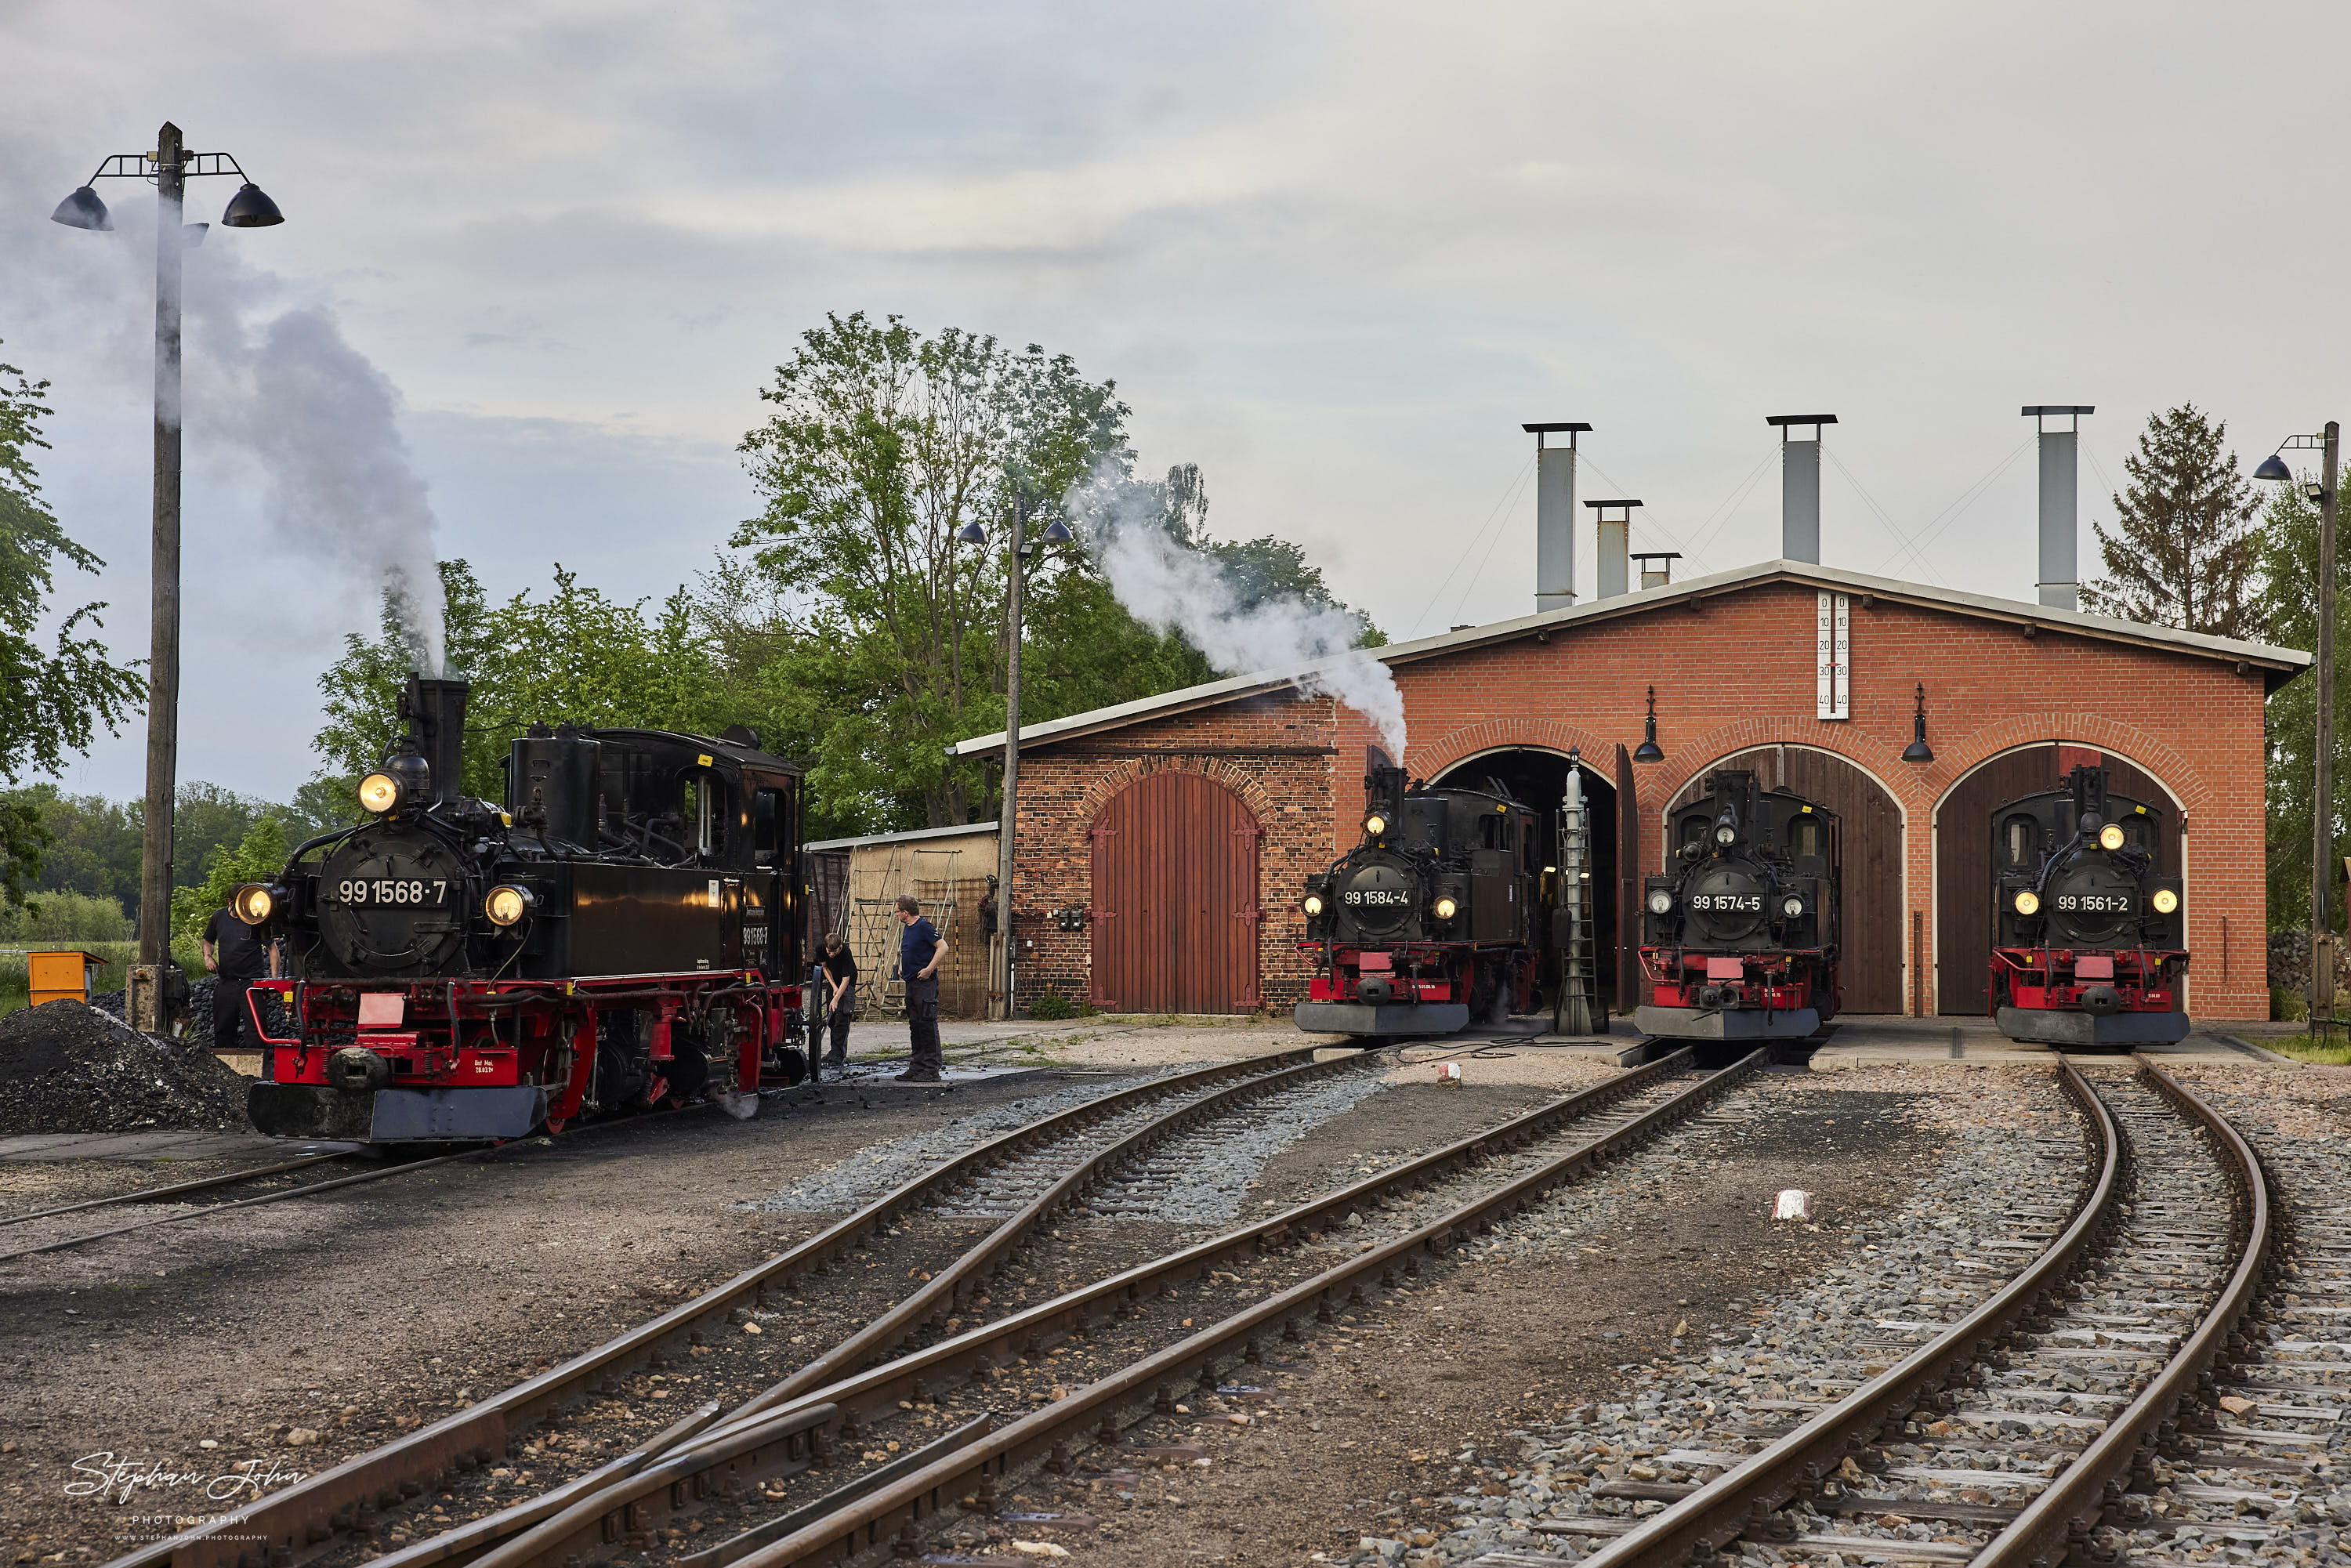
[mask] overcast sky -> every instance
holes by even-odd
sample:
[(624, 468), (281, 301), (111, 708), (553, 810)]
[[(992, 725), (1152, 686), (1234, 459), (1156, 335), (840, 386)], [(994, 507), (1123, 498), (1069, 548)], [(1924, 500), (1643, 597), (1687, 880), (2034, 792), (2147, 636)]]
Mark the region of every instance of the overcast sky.
[[(1635, 548), (1678, 548), (1717, 570), (1779, 553), (1772, 412), (1836, 412), (1823, 480), (1826, 561), (2030, 600), (2034, 471), (2022, 403), (2085, 402), (2084, 543), (2148, 413), (2189, 400), (2218, 413), (2248, 466), (2283, 435), (2344, 413), (2339, 258), (2346, 14), (2335, 6), (2168, 5), (1130, 5), (307, 4), (0, 1), (0, 357), (55, 383), (45, 483), (68, 528), (106, 558), (107, 632), (127, 656), (145, 653), (152, 198), (131, 182), (101, 183), (122, 229), (101, 236), (46, 222), (105, 153), (145, 151), (166, 117), (200, 150), (230, 152), (286, 211), (282, 228), (214, 232), (189, 264), (190, 310), (255, 328), (286, 310), (321, 310), (399, 396), (398, 431), (430, 496), (439, 553), (472, 559), (495, 595), (544, 584), (557, 559), (610, 592), (656, 596), (702, 569), (755, 501), (734, 451), (773, 367), (823, 312), (860, 309), (1040, 342), (1121, 385), (1145, 467), (1202, 464), (1219, 535), (1291, 537), (1396, 638), (1531, 609), (1531, 420), (1589, 420), (1586, 494), (1643, 497)], [(367, 581), (270, 505), (270, 466), (331, 435), (336, 413), (269, 437), (206, 416), (235, 345), (201, 323), (190, 339), (183, 777), (282, 798), (311, 772), (319, 672), (370, 612)], [(135, 795), (144, 776), (136, 729), (70, 772), (75, 789)], [(215, 221), (234, 182), (197, 182), (187, 216)]]

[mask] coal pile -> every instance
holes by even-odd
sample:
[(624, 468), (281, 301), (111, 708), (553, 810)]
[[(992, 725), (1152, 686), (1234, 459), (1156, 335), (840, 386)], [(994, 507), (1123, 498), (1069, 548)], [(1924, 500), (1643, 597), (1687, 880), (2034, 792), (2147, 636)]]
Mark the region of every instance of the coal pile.
[(154, 1130), (246, 1129), (246, 1080), (195, 1043), (141, 1034), (99, 1009), (68, 998), (0, 1016), (0, 1134)]
[[(218, 980), (209, 976), (190, 979), (186, 1007), (182, 1022), (186, 1041), (209, 1046), (213, 1040), (213, 998)], [(289, 1033), (287, 1013), (276, 992), (265, 992), (261, 999), (262, 1019), (272, 1035), (284, 1040)], [(117, 991), (94, 998), (90, 1005), (119, 1021), (126, 1017), (125, 992)], [(245, 1044), (253, 1045), (249, 1034)]]

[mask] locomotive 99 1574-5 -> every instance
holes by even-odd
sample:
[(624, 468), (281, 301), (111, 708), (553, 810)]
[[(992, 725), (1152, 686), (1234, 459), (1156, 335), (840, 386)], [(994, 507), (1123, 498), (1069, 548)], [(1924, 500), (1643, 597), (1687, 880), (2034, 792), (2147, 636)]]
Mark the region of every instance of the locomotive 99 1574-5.
[(1993, 925), (1989, 1005), (2002, 1033), (2013, 1039), (2086, 1050), (2118, 1050), (2182, 1040), (2190, 1027), (2180, 987), (2189, 967), (2182, 883), (2162, 865), (2168, 824), (2162, 807), (2110, 793), (2106, 768), (2077, 764), (2060, 788), (2011, 800), (1991, 812)]
[(1667, 841), (1672, 867), (1645, 883), (1641, 961), (1654, 998), (1635, 1011), (1636, 1027), (1655, 1036), (1705, 1040), (1800, 1039), (1813, 1034), (1835, 1013), (1838, 993), (1841, 832), (1835, 814), (1783, 789), (1764, 790), (1752, 772), (1722, 768), (1708, 776), (1703, 797), (1672, 813)]
[(716, 738), (645, 730), (535, 727), (511, 744), (502, 810), (459, 790), (466, 683), (412, 678), (400, 704), (407, 736), (357, 788), (369, 821), (300, 845), (274, 882), (240, 888), (231, 906), (266, 941), (283, 940), (284, 977), (259, 983), (283, 994), (289, 1033), (266, 1040), (264, 1079), (248, 1092), (255, 1126), (277, 1135), (393, 1142), (506, 1138), (710, 1092), (748, 1115), (761, 1084), (797, 1082), (806, 1063), (791, 1039), (799, 1005), (799, 768), (762, 751), (747, 729)]
[(1537, 928), (1542, 849), (1534, 811), (1500, 793), (1410, 783), (1402, 768), (1374, 765), (1365, 777), (1366, 810), (1359, 845), (1308, 882), (1301, 901), (1309, 937), (1300, 949), (1315, 956), (1320, 969), (1293, 1018), (1302, 1030), (1370, 1037), (1442, 1034), (1460, 1030), (1473, 1019), (1499, 1026), (1512, 1011), (1531, 1011), (1539, 1003)]

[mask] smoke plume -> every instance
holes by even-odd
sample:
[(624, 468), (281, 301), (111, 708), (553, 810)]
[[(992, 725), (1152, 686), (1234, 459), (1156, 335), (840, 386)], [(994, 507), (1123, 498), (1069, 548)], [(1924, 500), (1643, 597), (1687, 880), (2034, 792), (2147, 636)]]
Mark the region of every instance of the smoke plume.
[(1177, 538), (1166, 525), (1162, 497), (1120, 474), (1100, 471), (1073, 502), (1089, 524), (1099, 564), (1120, 602), (1138, 619), (1162, 632), (1177, 631), (1224, 674), (1280, 675), (1303, 693), (1330, 695), (1361, 714), (1377, 728), (1389, 757), (1401, 767), (1405, 754), (1406, 730), (1402, 697), (1387, 664), (1353, 644), (1362, 627), (1355, 616), (1332, 605), (1310, 603), (1293, 595), (1244, 603), (1214, 560)]

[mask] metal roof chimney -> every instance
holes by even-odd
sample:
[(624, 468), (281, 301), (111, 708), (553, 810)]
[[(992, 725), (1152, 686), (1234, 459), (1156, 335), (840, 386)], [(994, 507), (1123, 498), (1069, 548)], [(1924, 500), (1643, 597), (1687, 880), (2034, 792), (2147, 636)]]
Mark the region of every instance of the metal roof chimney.
[[(1782, 435), (1782, 540), (1781, 559), (1818, 564), (1820, 560), (1820, 459), (1821, 428), (1838, 422), (1834, 414), (1767, 415), (1767, 424), (1781, 429)], [(1812, 427), (1810, 438), (1795, 439), (1791, 433), (1795, 427)]]
[[(1644, 504), (1640, 499), (1588, 500), (1584, 505), (1594, 511), (1598, 536), (1595, 599), (1624, 595), (1629, 591), (1628, 542), (1630, 510)], [(1607, 515), (1612, 509), (1623, 515), (1614, 517)]]
[[(1537, 436), (1537, 612), (1567, 608), (1575, 602), (1573, 537), (1577, 434), (1593, 429), (1587, 422), (1524, 423), (1521, 429)], [(1545, 434), (1565, 433), (1569, 442), (1563, 448), (1546, 445)]]
[[(2093, 405), (2029, 405), (2022, 408), (2022, 416), (2036, 418), (2039, 447), (2039, 482), (2038, 601), (2043, 607), (2078, 610), (2077, 504), (2078, 417), (2095, 413)], [(2053, 417), (2066, 417), (2070, 422), (2064, 429), (2050, 430), (2047, 421)]]

